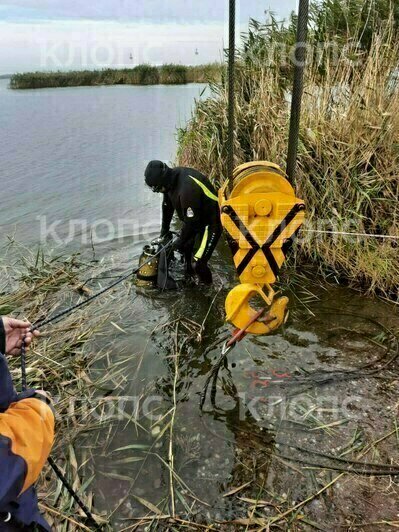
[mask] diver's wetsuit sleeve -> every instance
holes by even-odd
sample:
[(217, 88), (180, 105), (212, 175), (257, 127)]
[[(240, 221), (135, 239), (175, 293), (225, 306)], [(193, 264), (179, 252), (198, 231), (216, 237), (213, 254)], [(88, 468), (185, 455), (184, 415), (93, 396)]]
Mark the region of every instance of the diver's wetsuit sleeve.
[(168, 194), (166, 193), (163, 198), (162, 207), (162, 221), (161, 236), (164, 236), (168, 234), (170, 230), (170, 227), (173, 216), (175, 210), (171, 201)]
[(201, 195), (201, 189), (194, 184), (188, 183), (183, 189), (180, 196), (180, 203), (183, 215), (183, 225), (180, 236), (176, 245), (176, 249), (183, 249), (190, 240), (198, 233), (202, 230), (201, 216), (202, 212)]

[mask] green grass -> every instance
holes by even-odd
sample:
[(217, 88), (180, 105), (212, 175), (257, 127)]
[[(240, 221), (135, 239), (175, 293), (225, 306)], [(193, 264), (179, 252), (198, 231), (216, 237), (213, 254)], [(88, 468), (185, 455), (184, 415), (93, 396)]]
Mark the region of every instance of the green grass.
[(153, 66), (145, 64), (129, 69), (112, 69), (59, 72), (31, 72), (12, 75), (10, 83), (10, 89), (30, 89), (87, 86), (108, 85), (143, 85), (166, 84), (205, 83), (219, 81), (222, 73), (222, 65), (215, 63), (206, 65), (194, 66), (188, 66), (169, 64), (158, 66)]

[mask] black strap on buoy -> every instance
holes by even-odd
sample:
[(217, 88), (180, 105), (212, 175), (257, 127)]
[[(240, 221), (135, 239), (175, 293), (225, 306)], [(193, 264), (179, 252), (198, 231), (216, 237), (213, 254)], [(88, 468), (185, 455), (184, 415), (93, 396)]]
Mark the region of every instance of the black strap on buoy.
[(297, 29), (296, 44), (294, 58), (294, 81), (292, 95), (290, 124), (287, 161), (287, 167), (286, 172), (291, 182), (294, 182), (296, 174), (297, 158), (299, 139), (300, 122), (303, 91), (304, 87), (304, 74), (306, 59), (306, 49), (308, 29), (309, 9), (309, 0), (300, 0), (297, 24)]

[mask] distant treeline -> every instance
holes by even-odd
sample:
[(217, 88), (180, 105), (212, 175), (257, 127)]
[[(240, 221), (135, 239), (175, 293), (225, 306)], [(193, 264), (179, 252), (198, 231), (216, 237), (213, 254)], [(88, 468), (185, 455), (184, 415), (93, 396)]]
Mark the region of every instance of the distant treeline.
[(217, 82), (221, 80), (223, 65), (216, 63), (197, 66), (188, 66), (169, 64), (160, 66), (140, 65), (133, 68), (75, 71), (64, 72), (60, 71), (54, 72), (32, 72), (20, 74), (16, 74), (11, 77), (10, 85), (11, 89), (31, 89), (99, 85), (141, 85), (198, 83)]

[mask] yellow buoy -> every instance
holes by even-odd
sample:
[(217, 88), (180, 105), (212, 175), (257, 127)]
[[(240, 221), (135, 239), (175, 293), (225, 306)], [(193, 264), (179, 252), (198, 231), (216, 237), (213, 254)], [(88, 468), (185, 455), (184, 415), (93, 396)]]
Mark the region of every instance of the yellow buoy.
[(243, 164), (235, 169), (232, 188), (229, 192), (227, 183), (219, 190), (219, 201), (222, 223), (228, 234), (228, 239), (233, 255), (234, 262), (241, 285), (232, 290), (226, 300), (226, 309), (227, 319), (237, 327), (242, 328), (256, 312), (248, 302), (257, 294), (271, 307), (269, 313), (276, 317), (268, 324), (257, 321), (247, 331), (256, 334), (265, 334), (279, 327), (284, 320), (288, 299), (284, 298), (274, 301), (274, 293), (270, 285), (274, 283), (285, 260), (287, 250), (294, 236), (304, 221), (305, 213), (304, 201), (296, 197), (295, 192), (282, 170), (276, 164), (264, 161)]

